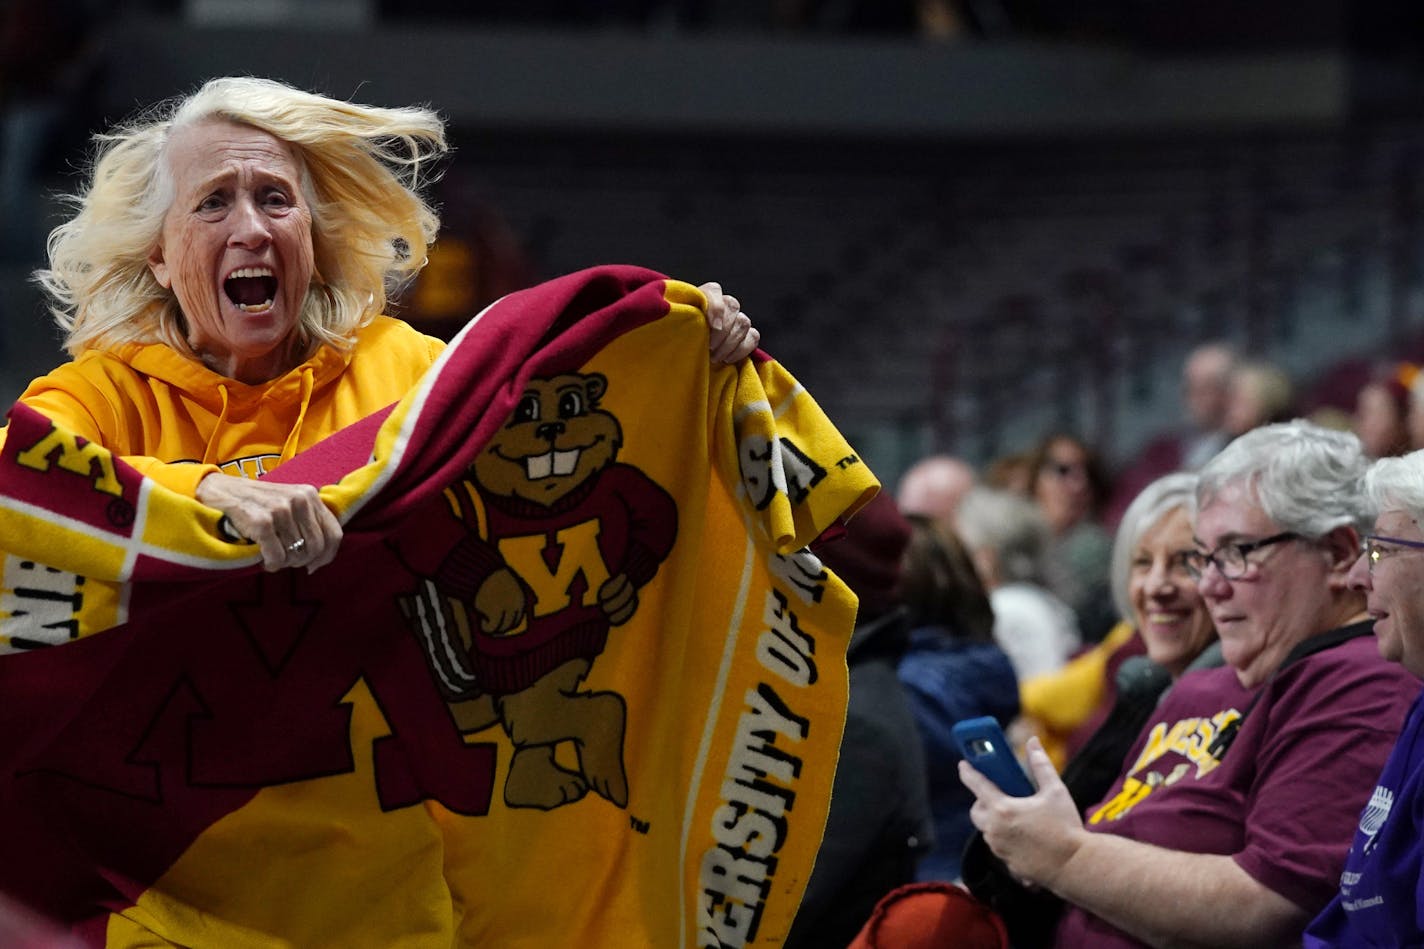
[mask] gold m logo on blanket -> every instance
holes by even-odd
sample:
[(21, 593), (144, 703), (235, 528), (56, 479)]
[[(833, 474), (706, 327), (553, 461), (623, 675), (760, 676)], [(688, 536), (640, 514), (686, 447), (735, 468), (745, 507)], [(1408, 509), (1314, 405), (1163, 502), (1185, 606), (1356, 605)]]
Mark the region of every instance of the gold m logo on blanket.
[(58, 465), (63, 470), (80, 476), (92, 478), (93, 487), (97, 491), (117, 497), (122, 496), (122, 489), (115, 472), (112, 456), (107, 450), (92, 442), (81, 443), (77, 436), (56, 426), (51, 428), (48, 434), (38, 442), (16, 455), (16, 461), (23, 466), (42, 472), (50, 469), (53, 456), (58, 453)]
[[(576, 588), (576, 579), (581, 572), (583, 591), (580, 606), (596, 605), (598, 592), (611, 577), (597, 546), (600, 524), (596, 519), (558, 530), (551, 543), (544, 533), (499, 539), (498, 549), (505, 562), (533, 591), (535, 617), (547, 616), (564, 610), (574, 602), (573, 592)], [(551, 547), (559, 552), (556, 566), (551, 567), (544, 552)]]

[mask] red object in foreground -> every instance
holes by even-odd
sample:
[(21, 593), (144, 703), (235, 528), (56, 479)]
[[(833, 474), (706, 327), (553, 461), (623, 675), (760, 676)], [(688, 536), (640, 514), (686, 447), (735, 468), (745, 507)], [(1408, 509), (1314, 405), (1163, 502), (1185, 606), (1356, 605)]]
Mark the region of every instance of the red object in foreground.
[(893, 890), (878, 903), (871, 917), (848, 949), (940, 949), (951, 946), (961, 949), (1009, 949), (1010, 945), (1005, 925), (991, 909), (961, 887), (945, 882), (927, 882), (906, 885)]

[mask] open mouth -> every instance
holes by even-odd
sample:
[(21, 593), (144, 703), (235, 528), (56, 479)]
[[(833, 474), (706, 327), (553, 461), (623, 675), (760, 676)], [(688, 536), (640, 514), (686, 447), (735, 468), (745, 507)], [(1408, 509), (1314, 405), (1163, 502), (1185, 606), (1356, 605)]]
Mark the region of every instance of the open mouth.
[(248, 313), (260, 313), (269, 310), (273, 305), (279, 284), (272, 268), (261, 266), (240, 268), (228, 276), (223, 283), (224, 293), (237, 308)]
[(544, 454), (524, 458), (528, 480), (539, 480), (553, 476), (566, 476), (574, 473), (580, 453), (579, 449), (564, 451), (552, 451)]

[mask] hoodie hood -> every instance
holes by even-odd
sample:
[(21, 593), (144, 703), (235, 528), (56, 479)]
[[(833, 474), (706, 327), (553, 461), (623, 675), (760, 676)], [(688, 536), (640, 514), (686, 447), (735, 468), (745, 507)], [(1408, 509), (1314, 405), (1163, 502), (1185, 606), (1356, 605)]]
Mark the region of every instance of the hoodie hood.
[(163, 344), (130, 343), (115, 349), (114, 355), (134, 369), (179, 391), (185, 399), (216, 416), (218, 421), (199, 461), (207, 464), (222, 461), (215, 456), (215, 440), (231, 416), (248, 417), (268, 404), (282, 408), (272, 415), (289, 417), (294, 421), (282, 445), (280, 461), (285, 461), (295, 454), (301, 442), (302, 427), (313, 398), (326, 387), (335, 384), (341, 377), (351, 358), (351, 353), (338, 351), (331, 347), (320, 347), (314, 356), (276, 379), (251, 385), (220, 375), (193, 358), (180, 353)]

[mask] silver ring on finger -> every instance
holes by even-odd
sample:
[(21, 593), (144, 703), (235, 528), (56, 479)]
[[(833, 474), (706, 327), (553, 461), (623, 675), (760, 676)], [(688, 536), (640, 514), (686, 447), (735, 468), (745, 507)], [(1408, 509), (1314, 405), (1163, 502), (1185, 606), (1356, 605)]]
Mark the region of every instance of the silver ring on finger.
[(290, 554), (298, 554), (306, 547), (306, 539), (303, 537), (298, 537), (295, 541), (290, 544), (286, 545), (286, 551)]

